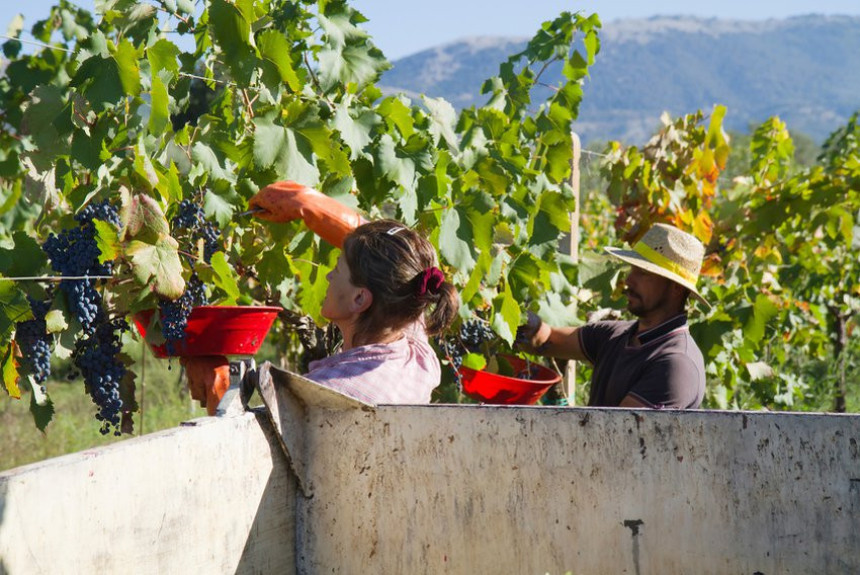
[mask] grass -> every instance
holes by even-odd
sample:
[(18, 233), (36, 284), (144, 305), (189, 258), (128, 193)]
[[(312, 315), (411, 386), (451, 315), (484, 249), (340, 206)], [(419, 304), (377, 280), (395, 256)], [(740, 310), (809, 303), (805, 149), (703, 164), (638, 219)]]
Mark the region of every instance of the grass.
[(57, 380), (47, 382), (46, 387), (55, 407), (55, 415), (43, 434), (37, 429), (29, 410), (30, 396), (25, 394), (20, 400), (0, 396), (0, 428), (3, 432), (0, 442), (0, 471), (58, 456), (124, 440), (130, 437), (177, 426), (181, 422), (207, 415), (206, 410), (190, 397), (178, 360), (157, 360), (148, 351), (143, 352), (140, 344), (130, 343), (125, 351), (136, 359), (135, 370), (138, 374), (136, 382), (136, 396), (143, 410), (134, 414), (135, 431), (133, 435), (125, 434), (117, 438), (111, 434), (104, 436), (99, 432), (99, 423), (95, 418), (96, 409), (80, 378), (73, 381)]

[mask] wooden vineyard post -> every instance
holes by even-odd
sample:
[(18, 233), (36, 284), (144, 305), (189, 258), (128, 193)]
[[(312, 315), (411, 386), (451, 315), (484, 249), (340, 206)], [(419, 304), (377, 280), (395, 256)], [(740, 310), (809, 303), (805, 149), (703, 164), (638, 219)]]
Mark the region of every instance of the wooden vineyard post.
[[(570, 233), (570, 255), (574, 264), (579, 264), (579, 232), (580, 210), (580, 173), (581, 141), (577, 133), (571, 132), (573, 149), (570, 184), (573, 191), (575, 202), (575, 209), (570, 215), (571, 226)], [(565, 371), (563, 383), (564, 393), (569, 406), (575, 405), (576, 365), (575, 360), (568, 360)], [(576, 307), (576, 299), (572, 304)]]

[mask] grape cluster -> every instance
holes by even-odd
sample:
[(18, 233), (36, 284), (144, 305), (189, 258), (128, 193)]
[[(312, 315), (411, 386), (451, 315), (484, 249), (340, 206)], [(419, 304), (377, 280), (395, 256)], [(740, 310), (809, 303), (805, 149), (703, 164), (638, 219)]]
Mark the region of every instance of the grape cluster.
[(76, 343), (73, 357), (75, 365), (81, 373), (93, 401), (99, 409), (95, 418), (102, 423), (100, 431), (103, 435), (113, 430), (114, 435), (121, 436), (120, 415), (123, 405), (120, 395), (120, 384), (126, 372), (126, 365), (117, 357), (121, 349), (121, 334), (130, 328), (124, 319), (115, 319), (98, 323), (94, 332), (80, 339)]
[[(121, 435), (121, 413), (123, 405), (120, 395), (120, 383), (127, 369), (119, 356), (121, 348), (121, 334), (128, 329), (128, 325), (123, 319), (111, 319), (104, 308), (102, 296), (97, 289), (96, 279), (63, 279), (59, 284), (61, 291), (66, 295), (70, 309), (82, 326), (83, 335), (76, 341), (72, 362), (83, 377), (86, 387), (98, 409), (96, 417), (101, 423), (101, 434), (108, 434), (112, 429), (115, 435)], [(79, 226), (49, 235), (42, 247), (50, 259), (53, 270), (63, 276), (87, 276), (110, 275), (113, 267), (111, 262), (99, 263), (101, 253), (96, 242), (97, 232), (94, 220), (104, 221), (119, 229), (120, 221), (118, 210), (107, 201), (90, 203), (73, 217)]]
[(457, 336), (443, 339), (439, 343), (440, 347), (451, 362), (454, 368), (458, 370), (462, 363), (463, 357), (468, 353), (481, 353), (483, 344), (496, 341), (497, 336), (486, 321), (474, 318), (463, 322)]
[(163, 335), (166, 341), (165, 345), (169, 355), (174, 353), (176, 344), (184, 338), (190, 313), (194, 307), (207, 304), (208, 300), (203, 283), (195, 272), (186, 284), (186, 289), (180, 297), (175, 300), (162, 300), (159, 304), (160, 318)]
[(202, 208), (190, 200), (186, 199), (180, 202), (177, 214), (171, 221), (172, 229), (177, 230), (186, 230), (190, 241), (193, 246), (197, 246), (199, 242), (203, 241), (204, 262), (209, 263), (214, 253), (220, 249), (221, 232), (213, 223), (206, 220)]
[[(112, 262), (99, 263), (101, 253), (96, 242), (96, 231), (94, 220), (98, 219), (119, 227), (120, 222), (118, 212), (107, 200), (88, 205), (74, 216), (79, 226), (64, 230), (57, 234), (50, 234), (42, 246), (43, 250), (50, 258), (52, 269), (63, 276), (75, 276), (111, 275)], [(85, 334), (92, 334), (102, 319), (102, 299), (96, 288), (96, 280), (90, 279), (61, 280), (59, 287), (66, 294), (71, 310), (82, 326)]]
[(496, 334), (490, 327), (488, 323), (479, 319), (471, 319), (464, 322), (461, 326), (459, 335), (461, 343), (471, 352), (477, 352), (484, 343), (493, 341), (497, 338)]
[(22, 363), (33, 376), (36, 383), (41, 384), (45, 382), (50, 374), (50, 362), (52, 338), (47, 332), (45, 317), (51, 305), (51, 300), (39, 301), (28, 297), (29, 302), (34, 318), (17, 324), (16, 329), (16, 340), (23, 356)]

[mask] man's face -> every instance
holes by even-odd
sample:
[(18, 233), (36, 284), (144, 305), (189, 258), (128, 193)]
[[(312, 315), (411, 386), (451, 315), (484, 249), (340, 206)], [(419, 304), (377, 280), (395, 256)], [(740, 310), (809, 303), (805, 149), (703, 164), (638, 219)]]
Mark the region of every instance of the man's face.
[(670, 293), (673, 282), (663, 277), (632, 265), (625, 281), (626, 285), (625, 293), (628, 299), (627, 309), (636, 316), (642, 318), (657, 310), (661, 309), (670, 302)]

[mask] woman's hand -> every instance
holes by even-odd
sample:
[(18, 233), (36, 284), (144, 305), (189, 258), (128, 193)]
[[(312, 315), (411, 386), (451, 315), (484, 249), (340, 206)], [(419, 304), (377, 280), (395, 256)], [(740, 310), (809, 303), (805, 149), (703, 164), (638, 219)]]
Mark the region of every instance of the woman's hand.
[(337, 247), (342, 247), (345, 236), (364, 222), (361, 215), (332, 198), (313, 189), (291, 181), (282, 181), (268, 185), (249, 200), (249, 208), (259, 210), (255, 214), (258, 218), (274, 222), (286, 222), (301, 218), (309, 228), (323, 239)]
[(189, 388), (192, 398), (199, 401), (201, 406), (206, 408), (209, 416), (215, 415), (217, 407), (230, 384), (229, 360), (223, 356), (200, 356), (198, 357), (182, 357), (181, 363), (185, 369)]

